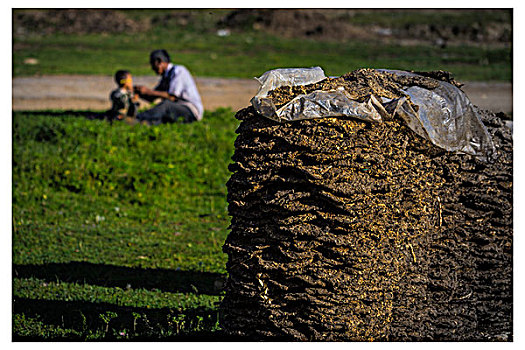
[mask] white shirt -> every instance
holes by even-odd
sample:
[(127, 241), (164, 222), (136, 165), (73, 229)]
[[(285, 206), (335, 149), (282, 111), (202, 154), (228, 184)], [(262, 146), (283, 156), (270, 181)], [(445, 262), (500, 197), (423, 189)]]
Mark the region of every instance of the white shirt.
[(160, 91), (165, 91), (178, 98), (180, 102), (190, 108), (198, 121), (202, 119), (204, 110), (199, 92), (192, 76), (186, 67), (169, 63), (168, 66), (155, 90)]

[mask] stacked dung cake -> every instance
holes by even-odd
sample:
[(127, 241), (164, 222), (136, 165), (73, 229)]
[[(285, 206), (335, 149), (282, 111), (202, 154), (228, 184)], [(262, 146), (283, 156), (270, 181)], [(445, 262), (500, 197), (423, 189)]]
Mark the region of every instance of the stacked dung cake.
[(498, 116), (488, 115), (494, 126), (493, 132), (505, 136), (498, 139), (501, 155), (491, 163), (484, 163), (471, 156), (449, 154), (417, 135), (398, 119), (372, 123), (350, 118), (325, 118), (279, 123), (263, 117), (251, 106), (238, 112), (236, 116), (240, 121), (228, 188), (229, 211), (232, 218), (231, 231), (223, 247), (228, 256), (227, 269), (229, 273), (225, 296), (221, 306), (221, 325), (228, 334), (248, 337), (252, 339), (369, 341), (374, 340), (511, 340), (512, 150), (512, 140), (509, 133), (503, 134), (503, 121)]

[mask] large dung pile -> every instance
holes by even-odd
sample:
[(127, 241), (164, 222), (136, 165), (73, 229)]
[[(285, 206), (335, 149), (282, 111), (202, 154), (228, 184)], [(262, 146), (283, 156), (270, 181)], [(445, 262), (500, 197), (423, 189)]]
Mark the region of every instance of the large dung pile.
[[(229, 211), (232, 217), (231, 230), (223, 248), (229, 257), (227, 267), (229, 274), (225, 297), (221, 306), (221, 325), (228, 333), (258, 339), (323, 340), (512, 340), (512, 138), (500, 116), (485, 113), (485, 120), (499, 151), (498, 157), (490, 162), (483, 162), (472, 156), (447, 153), (416, 134), (397, 118), (379, 123), (371, 123), (350, 118), (325, 118), (279, 123), (263, 117), (250, 107), (238, 112), (236, 116), (240, 121), (228, 188)], [(285, 90), (273, 92), (284, 100)]]

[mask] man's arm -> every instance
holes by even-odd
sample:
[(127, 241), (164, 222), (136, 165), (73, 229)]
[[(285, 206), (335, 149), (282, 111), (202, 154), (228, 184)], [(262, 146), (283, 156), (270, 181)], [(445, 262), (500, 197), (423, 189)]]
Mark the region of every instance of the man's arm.
[(146, 87), (145, 86), (137, 85), (138, 86), (134, 86), (134, 92), (140, 96), (143, 99), (151, 102), (157, 98), (159, 98), (168, 99), (172, 101), (176, 101), (177, 97), (168, 93), (169, 92), (163, 91), (153, 90)]

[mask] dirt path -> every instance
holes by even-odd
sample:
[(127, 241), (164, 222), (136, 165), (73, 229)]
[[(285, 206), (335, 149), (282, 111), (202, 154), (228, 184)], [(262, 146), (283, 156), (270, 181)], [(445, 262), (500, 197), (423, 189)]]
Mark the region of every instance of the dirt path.
[[(108, 109), (110, 105), (108, 98), (110, 92), (114, 87), (113, 77), (103, 76), (89, 76), (65, 75), (58, 76), (22, 77), (13, 79), (13, 110), (39, 110), (44, 109), (85, 110), (101, 110)], [(235, 111), (249, 105), (251, 99), (257, 91), (258, 83), (253, 79), (197, 78), (196, 81), (206, 110), (212, 110), (218, 107), (230, 107)], [(473, 103), (483, 109), (487, 109), (496, 112), (512, 112), (512, 85), (508, 83), (467, 82), (463, 88)], [(152, 76), (139, 76), (134, 78), (135, 83), (153, 87), (159, 78)]]

